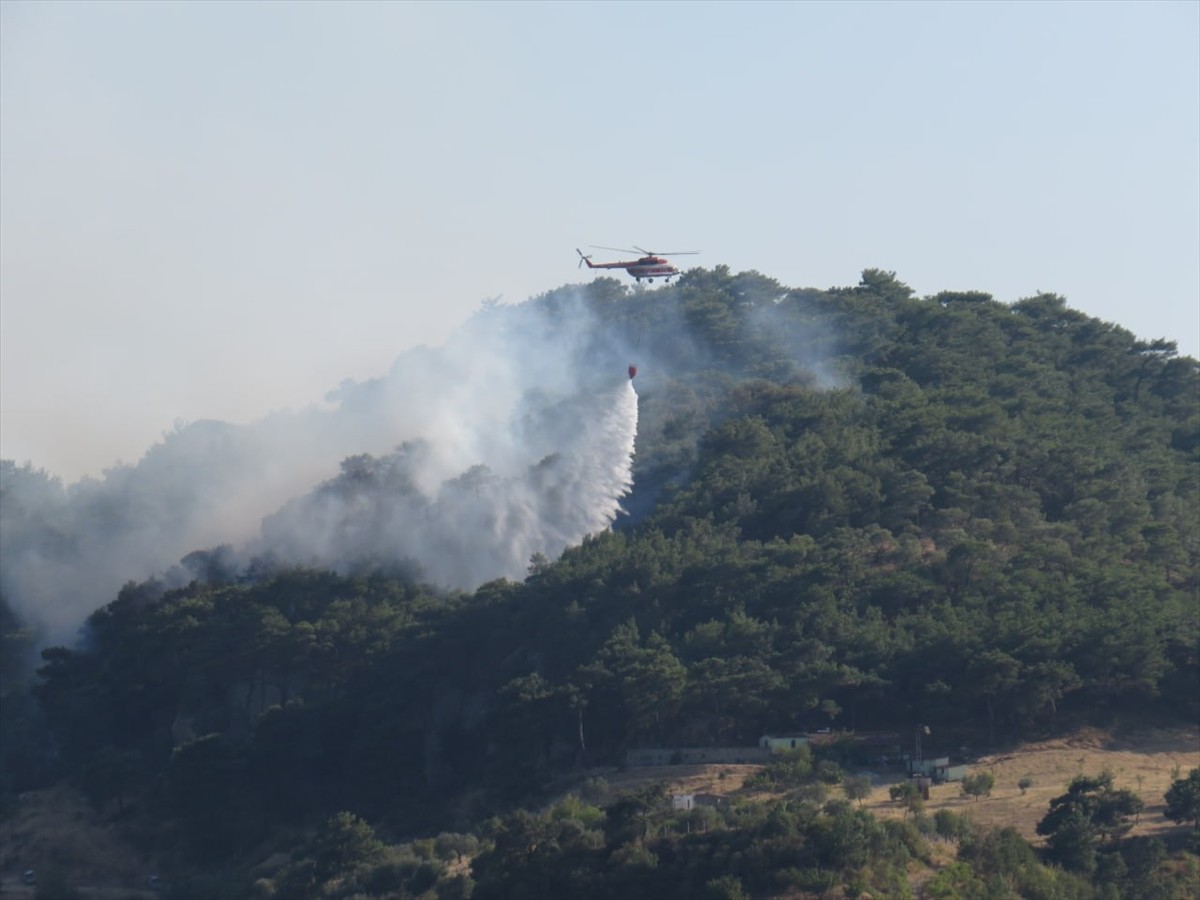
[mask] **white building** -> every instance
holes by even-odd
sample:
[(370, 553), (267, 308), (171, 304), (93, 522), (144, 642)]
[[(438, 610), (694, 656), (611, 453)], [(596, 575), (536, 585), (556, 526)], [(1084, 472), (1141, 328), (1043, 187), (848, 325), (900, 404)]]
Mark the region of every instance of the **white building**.
[(693, 794), (676, 794), (672, 796), (672, 810), (690, 810), (694, 808), (694, 801), (695, 799)]
[(788, 733), (779, 735), (765, 735), (760, 738), (759, 747), (773, 754), (796, 749), (809, 743), (811, 737), (806, 733)]

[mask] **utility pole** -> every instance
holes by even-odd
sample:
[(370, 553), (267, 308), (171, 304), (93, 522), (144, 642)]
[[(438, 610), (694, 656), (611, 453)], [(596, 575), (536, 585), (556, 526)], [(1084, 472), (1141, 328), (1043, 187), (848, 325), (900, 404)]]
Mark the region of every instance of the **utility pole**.
[(923, 765), (922, 736), (931, 734), (930, 728), (926, 725), (916, 725), (915, 730), (915, 770), (914, 774), (921, 797), (925, 800), (929, 800), (931, 778), (927, 774)]
[(915, 727), (915, 760), (917, 770), (924, 774), (923, 766), (922, 741), (922, 735), (928, 735), (932, 732), (927, 725), (920, 724)]

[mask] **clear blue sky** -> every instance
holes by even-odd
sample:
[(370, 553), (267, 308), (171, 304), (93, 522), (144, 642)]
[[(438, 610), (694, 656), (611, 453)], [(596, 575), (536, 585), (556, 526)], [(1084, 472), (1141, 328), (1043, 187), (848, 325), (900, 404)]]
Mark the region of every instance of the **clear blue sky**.
[(574, 248), (592, 243), (703, 250), (683, 263), (757, 270), (794, 287), (855, 284), (863, 267), (891, 268), (920, 294), (978, 288), (1008, 302), (1041, 290), (1062, 293), (1073, 307), (1200, 356), (1200, 3), (875, 3), (66, 3), (0, 2), (0, 453), (73, 478), (137, 458), (179, 419), (243, 420), (317, 401), (343, 379), (377, 376), (403, 348), (440, 341), (491, 296), (511, 303), (578, 279)]

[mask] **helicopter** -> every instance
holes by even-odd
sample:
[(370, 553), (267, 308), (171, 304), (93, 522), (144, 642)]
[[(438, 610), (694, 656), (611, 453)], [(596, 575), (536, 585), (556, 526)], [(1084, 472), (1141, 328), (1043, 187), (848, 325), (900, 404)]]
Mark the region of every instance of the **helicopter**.
[(700, 251), (676, 251), (670, 252), (650, 251), (635, 245), (633, 250), (590, 245), (596, 249), (608, 250), (621, 253), (641, 253), (646, 255), (637, 260), (605, 263), (592, 263), (590, 255), (585, 255), (577, 248), (580, 259), (580, 266), (586, 263), (589, 269), (623, 269), (640, 283), (644, 277), (651, 283), (657, 277), (661, 277), (669, 283), (670, 278), (679, 274), (679, 270), (664, 257), (676, 255), (695, 255)]

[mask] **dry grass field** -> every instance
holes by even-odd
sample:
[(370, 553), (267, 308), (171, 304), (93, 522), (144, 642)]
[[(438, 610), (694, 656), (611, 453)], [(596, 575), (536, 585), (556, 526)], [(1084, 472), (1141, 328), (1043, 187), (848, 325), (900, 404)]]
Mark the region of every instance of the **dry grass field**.
[[(1192, 729), (1146, 732), (1123, 739), (1091, 728), (1063, 738), (1029, 744), (1009, 753), (983, 757), (971, 762), (971, 771), (987, 770), (996, 777), (991, 795), (977, 800), (962, 795), (959, 784), (933, 785), (927, 809), (930, 813), (943, 808), (968, 815), (978, 824), (1015, 827), (1022, 836), (1036, 845), (1042, 840), (1036, 833), (1036, 825), (1046, 813), (1051, 799), (1064, 793), (1070, 780), (1079, 774), (1094, 776), (1107, 769), (1113, 774), (1115, 787), (1133, 790), (1146, 804), (1131, 834), (1153, 835), (1179, 826), (1163, 817), (1164, 796), (1175, 771), (1184, 776), (1192, 768), (1200, 767), (1200, 730)], [(903, 816), (903, 812), (890, 802), (885, 786), (877, 788), (863, 806), (882, 816)], [(1023, 794), (1017, 783), (1026, 776), (1034, 782)]]
[[(1163, 796), (1175, 772), (1183, 775), (1200, 765), (1200, 728), (1146, 731), (1123, 738), (1095, 729), (1082, 730), (1068, 737), (1028, 744), (1008, 753), (987, 756), (971, 761), (971, 771), (988, 770), (996, 779), (991, 795), (977, 800), (962, 795), (959, 783), (933, 785), (927, 811), (931, 813), (943, 808), (968, 815), (978, 824), (1015, 827), (1022, 836), (1036, 845), (1043, 841), (1036, 833), (1036, 825), (1047, 812), (1051, 798), (1065, 793), (1069, 781), (1078, 774), (1093, 776), (1107, 769), (1113, 773), (1115, 786), (1134, 791), (1146, 804), (1132, 834), (1151, 835), (1180, 827), (1163, 816)], [(633, 790), (661, 781), (674, 793), (742, 794), (742, 782), (761, 766), (720, 764), (641, 767), (602, 773), (614, 792)], [(885, 777), (861, 806), (882, 817), (903, 817), (904, 811), (891, 801), (886, 788), (903, 778), (897, 773)], [(1025, 776), (1034, 782), (1023, 794), (1017, 784)]]

